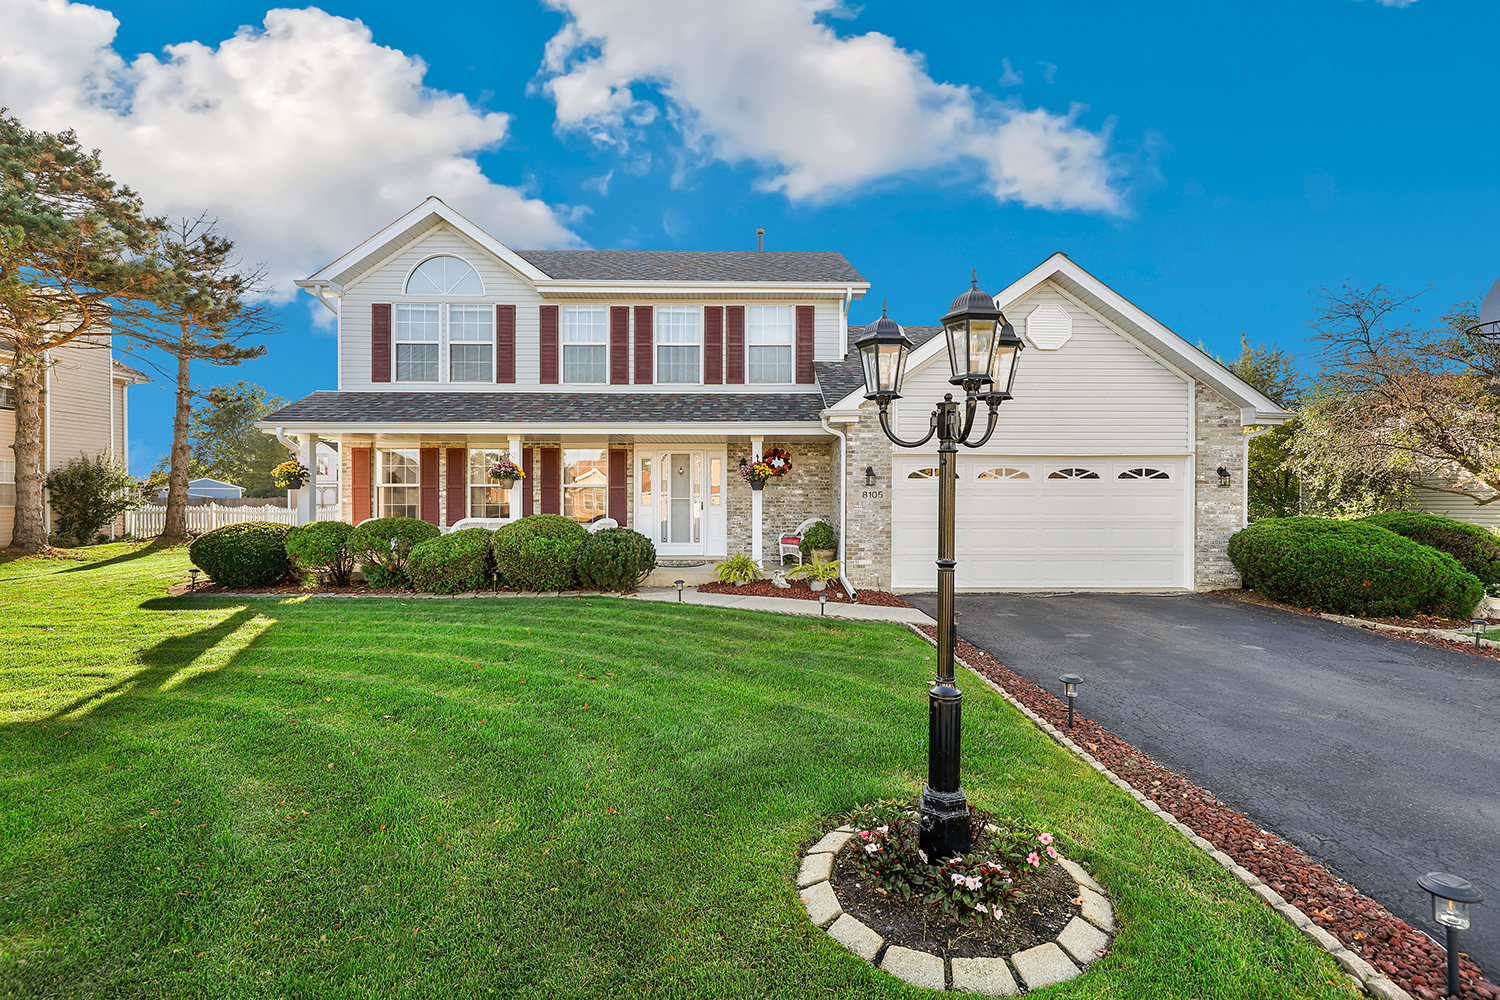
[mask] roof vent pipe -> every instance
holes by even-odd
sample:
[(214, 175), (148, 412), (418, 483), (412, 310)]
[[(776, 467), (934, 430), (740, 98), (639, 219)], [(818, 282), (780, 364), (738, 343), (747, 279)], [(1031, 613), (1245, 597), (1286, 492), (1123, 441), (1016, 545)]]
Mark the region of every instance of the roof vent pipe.
[(757, 246), (757, 251), (764, 251), (764, 240), (765, 228), (756, 228)]

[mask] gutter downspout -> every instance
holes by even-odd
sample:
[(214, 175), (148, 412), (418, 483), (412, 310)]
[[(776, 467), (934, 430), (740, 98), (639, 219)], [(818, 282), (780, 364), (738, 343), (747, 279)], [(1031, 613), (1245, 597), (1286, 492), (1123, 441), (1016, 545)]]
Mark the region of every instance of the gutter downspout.
[(847, 574), (846, 539), (848, 530), (847, 521), (847, 481), (848, 477), (847, 458), (847, 440), (843, 431), (835, 428), (827, 421), (827, 411), (820, 411), (820, 422), (823, 428), (838, 437), (840, 449), (840, 475), (838, 553), (840, 568), (840, 579), (851, 598), (856, 598), (857, 591)]

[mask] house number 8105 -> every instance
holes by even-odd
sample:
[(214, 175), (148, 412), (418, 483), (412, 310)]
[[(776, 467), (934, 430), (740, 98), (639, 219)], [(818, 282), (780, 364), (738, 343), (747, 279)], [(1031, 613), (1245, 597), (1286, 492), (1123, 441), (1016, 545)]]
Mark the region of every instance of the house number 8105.
[(884, 499), (884, 490), (863, 490), (861, 494), (863, 499)]

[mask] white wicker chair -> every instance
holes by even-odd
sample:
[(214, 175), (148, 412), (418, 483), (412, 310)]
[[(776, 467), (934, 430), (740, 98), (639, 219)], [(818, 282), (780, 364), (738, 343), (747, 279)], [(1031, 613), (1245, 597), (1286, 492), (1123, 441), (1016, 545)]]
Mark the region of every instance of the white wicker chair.
[(597, 520), (586, 525), (587, 530), (591, 533), (595, 533), (608, 528), (620, 527), (618, 520), (606, 517)]
[(462, 529), (479, 527), (493, 530), (511, 522), (506, 518), (484, 518), (466, 517), (442, 529), (443, 533), (451, 533)]
[(803, 521), (797, 527), (793, 533), (781, 536), (779, 540), (779, 552), (778, 565), (784, 563), (786, 557), (790, 555), (795, 557), (799, 565), (803, 563), (800, 545), (803, 537), (808, 530), (823, 518), (814, 517)]

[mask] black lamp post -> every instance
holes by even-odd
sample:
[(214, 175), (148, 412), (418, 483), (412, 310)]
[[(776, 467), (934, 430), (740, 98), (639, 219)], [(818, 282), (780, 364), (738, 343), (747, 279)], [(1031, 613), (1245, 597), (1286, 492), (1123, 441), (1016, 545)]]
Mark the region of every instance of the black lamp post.
[(1074, 702), (1077, 695), (1078, 685), (1084, 681), (1081, 677), (1075, 674), (1064, 674), (1059, 677), (1059, 681), (1063, 683), (1065, 696), (1068, 704), (1068, 727), (1071, 731), (1074, 727)]
[[(988, 294), (977, 288), (977, 275), (970, 288), (958, 297), (942, 320), (951, 373), (950, 384), (963, 388), (965, 400), (956, 402), (950, 392), (936, 405), (926, 437), (911, 443), (896, 436), (890, 427), (888, 407), (898, 399), (907, 356), (912, 345), (897, 323), (883, 313), (856, 342), (864, 365), (867, 398), (878, 403), (881, 428), (894, 444), (909, 449), (923, 446), (936, 435), (939, 439), (938, 582), (938, 677), (929, 692), (928, 780), (922, 792), (920, 846), (933, 860), (967, 853), (970, 847), (969, 808), (960, 781), (961, 739), (961, 693), (956, 686), (954, 669), (955, 615), (954, 605), (956, 456), (958, 443), (974, 449), (986, 444), (995, 429), (999, 403), (1009, 398), (1022, 342)], [(982, 437), (970, 441), (979, 402), (988, 407), (987, 425)]]
[(1460, 988), (1457, 937), (1458, 931), (1470, 928), (1469, 906), (1482, 902), (1484, 896), (1471, 882), (1458, 876), (1440, 872), (1430, 872), (1417, 879), (1419, 886), (1431, 895), (1434, 921), (1446, 928), (1446, 947), (1448, 959), (1448, 996), (1458, 997)]

